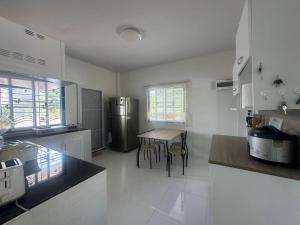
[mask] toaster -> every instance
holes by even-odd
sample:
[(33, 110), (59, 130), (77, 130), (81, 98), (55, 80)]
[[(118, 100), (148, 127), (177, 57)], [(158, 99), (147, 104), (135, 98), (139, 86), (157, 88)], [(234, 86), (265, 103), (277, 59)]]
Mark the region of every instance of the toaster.
[(19, 159), (15, 158), (16, 159), (12, 159), (5, 161), (0, 162), (0, 206), (1, 206), (17, 199), (24, 195), (25, 191), (24, 171), (22, 162)]
[(295, 162), (296, 156), (297, 140), (297, 136), (291, 135), (281, 131), (276, 128), (272, 126), (262, 126), (264, 127), (255, 128), (249, 131), (248, 136), (248, 147), (249, 153), (252, 157), (266, 161), (282, 164), (291, 164)]

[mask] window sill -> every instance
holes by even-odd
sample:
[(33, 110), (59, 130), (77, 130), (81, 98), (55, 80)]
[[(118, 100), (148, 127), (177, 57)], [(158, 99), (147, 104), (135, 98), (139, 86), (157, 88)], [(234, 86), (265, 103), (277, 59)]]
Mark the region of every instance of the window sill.
[(166, 121), (152, 120), (147, 120), (148, 123), (160, 123), (175, 124), (186, 124), (186, 122), (172, 121)]

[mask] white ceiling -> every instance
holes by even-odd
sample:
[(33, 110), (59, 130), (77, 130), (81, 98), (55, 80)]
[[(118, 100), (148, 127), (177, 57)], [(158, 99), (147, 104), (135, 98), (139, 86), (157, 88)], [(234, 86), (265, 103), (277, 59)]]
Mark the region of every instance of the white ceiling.
[[(195, 56), (203, 55), (219, 51), (232, 49), (234, 45), (234, 39), (244, 0), (21, 0), (0, 0), (0, 15), (18, 23), (25, 25), (65, 42), (67, 54), (80, 59), (111, 70), (120, 72), (173, 61)], [(116, 34), (117, 26), (129, 24), (143, 29), (147, 35), (143, 41), (136, 43), (127, 43)]]

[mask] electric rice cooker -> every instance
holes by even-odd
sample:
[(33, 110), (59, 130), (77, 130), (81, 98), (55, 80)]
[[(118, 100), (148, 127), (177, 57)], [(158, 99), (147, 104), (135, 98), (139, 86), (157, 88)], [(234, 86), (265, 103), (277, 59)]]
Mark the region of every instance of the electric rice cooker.
[(297, 136), (291, 135), (281, 131), (276, 128), (272, 126), (265, 126), (257, 128), (251, 129), (248, 134), (248, 147), (249, 153), (252, 157), (263, 160), (271, 162), (285, 164), (289, 164), (293, 163), (296, 158), (297, 140)]

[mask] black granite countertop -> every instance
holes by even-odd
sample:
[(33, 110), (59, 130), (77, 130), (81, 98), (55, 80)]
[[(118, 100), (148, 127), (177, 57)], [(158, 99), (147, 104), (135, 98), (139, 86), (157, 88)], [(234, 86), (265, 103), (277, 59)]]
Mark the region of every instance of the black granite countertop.
[(6, 142), (7, 141), (22, 140), (26, 140), (36, 138), (51, 136), (63, 134), (68, 133), (77, 132), (86, 130), (90, 130), (86, 128), (78, 128), (70, 129), (66, 128), (66, 129), (53, 130), (53, 131), (40, 135), (35, 135), (33, 131), (29, 130), (21, 132), (10, 132), (3, 135)]
[[(39, 146), (36, 148), (32, 148), (27, 150), (22, 153), (21, 161), (26, 159), (26, 162), (23, 162), (24, 166), (24, 172), (26, 188), (26, 192), (24, 196), (18, 200), (19, 204), (27, 209), (31, 209), (36, 206), (65, 191), (70, 188), (105, 170), (106, 169), (91, 163), (68, 156), (53, 150)], [(25, 212), (20, 209), (12, 202), (7, 205), (0, 207), (0, 224), (2, 224)], [(0, 160), (2, 160), (0, 154)]]
[(253, 158), (248, 154), (247, 147), (247, 142), (246, 138), (242, 137), (227, 136), (219, 135), (214, 135), (212, 141), (210, 154), (209, 163), (214, 164), (236, 168), (265, 174), (297, 180), (300, 180), (300, 168), (297, 166), (290, 167), (286, 167), (260, 161)]

